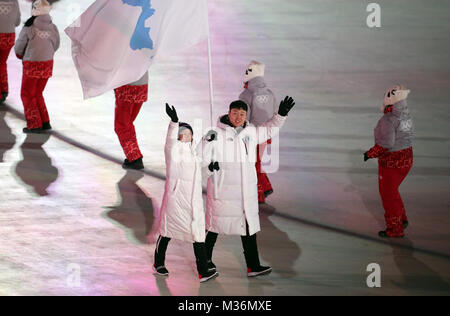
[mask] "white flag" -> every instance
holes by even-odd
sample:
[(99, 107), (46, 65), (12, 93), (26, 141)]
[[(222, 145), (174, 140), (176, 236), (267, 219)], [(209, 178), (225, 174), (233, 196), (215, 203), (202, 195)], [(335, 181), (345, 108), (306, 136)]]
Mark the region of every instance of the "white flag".
[(208, 17), (207, 0), (97, 0), (70, 26), (65, 31), (72, 41), (72, 54), (81, 82), (85, 99), (98, 96), (108, 91), (133, 82), (141, 78), (152, 64), (155, 56), (173, 54), (200, 42), (206, 39), (208, 35)]

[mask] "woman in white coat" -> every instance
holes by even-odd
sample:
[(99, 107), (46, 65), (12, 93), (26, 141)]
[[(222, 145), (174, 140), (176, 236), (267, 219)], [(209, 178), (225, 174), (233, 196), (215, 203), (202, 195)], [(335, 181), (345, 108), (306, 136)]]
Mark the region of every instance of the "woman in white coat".
[(265, 142), (277, 134), (279, 130), (284, 124), (287, 115), (295, 104), (292, 98), (287, 97), (281, 103), (278, 113), (272, 119), (258, 127), (248, 123), (247, 118), (248, 105), (242, 101), (231, 102), (229, 113), (219, 119), (217, 130), (209, 133), (202, 142), (203, 166), (211, 175), (216, 171), (217, 183), (217, 192), (215, 192), (214, 177), (210, 175), (207, 185), (207, 199), (206, 226), (207, 230), (206, 245), (208, 260), (208, 268), (214, 272), (216, 268), (212, 261), (212, 253), (218, 234), (241, 235), (249, 277), (271, 273), (271, 268), (261, 266), (257, 247), (256, 234), (260, 229), (257, 182), (257, 177), (255, 165), (257, 149), (257, 145)]
[(205, 244), (205, 215), (203, 206), (201, 164), (193, 144), (193, 131), (191, 125), (184, 123), (179, 123), (175, 108), (166, 104), (166, 111), (171, 120), (168, 130), (165, 148), (166, 170), (166, 176), (165, 191), (161, 208), (160, 235), (157, 242), (155, 253), (154, 271), (160, 275), (167, 276), (169, 272), (165, 267), (165, 255), (169, 241), (173, 238), (179, 240), (193, 243), (200, 282), (204, 282), (218, 276), (217, 271), (208, 271)]

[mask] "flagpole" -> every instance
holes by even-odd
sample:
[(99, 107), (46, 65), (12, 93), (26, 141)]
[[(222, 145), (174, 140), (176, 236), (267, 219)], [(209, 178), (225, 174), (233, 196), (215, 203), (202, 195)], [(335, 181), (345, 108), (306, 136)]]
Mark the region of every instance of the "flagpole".
[[(207, 27), (208, 53), (209, 73), (209, 78), (210, 98), (210, 125), (212, 128), (213, 124), (213, 118), (214, 98), (213, 78), (212, 76), (212, 59), (211, 38), (210, 28), (209, 17), (209, 10), (207, 10)], [(207, 4), (207, 8), (209, 7), (208, 2), (209, 4), (208, 0), (205, 0)]]
[[(214, 98), (213, 80), (212, 71), (212, 57), (211, 40), (211, 36), (209, 18), (209, 4), (208, 0), (205, 0), (207, 9), (207, 27), (208, 53), (209, 73), (210, 107), (210, 127), (213, 128), (213, 120)], [(214, 195), (214, 199), (218, 199), (218, 181), (217, 172), (215, 169), (213, 172)], [(211, 158), (214, 163), (216, 160), (215, 149), (212, 145), (212, 149)]]

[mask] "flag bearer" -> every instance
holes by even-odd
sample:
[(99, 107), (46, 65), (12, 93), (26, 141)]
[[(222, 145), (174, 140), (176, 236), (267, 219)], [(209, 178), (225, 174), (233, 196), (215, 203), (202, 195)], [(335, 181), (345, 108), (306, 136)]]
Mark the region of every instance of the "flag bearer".
[(138, 81), (115, 89), (116, 106), (115, 109), (115, 132), (118, 137), (126, 158), (123, 164), (123, 169), (132, 169), (139, 170), (144, 169), (143, 161), (143, 157), (138, 144), (134, 123), (142, 107), (143, 103), (147, 101), (148, 97), (148, 72), (146, 72)]

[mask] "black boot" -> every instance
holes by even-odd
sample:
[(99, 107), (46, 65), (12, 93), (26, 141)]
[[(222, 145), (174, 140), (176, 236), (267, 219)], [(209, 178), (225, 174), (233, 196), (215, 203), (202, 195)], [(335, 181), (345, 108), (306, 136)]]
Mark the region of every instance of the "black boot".
[(219, 275), (217, 271), (213, 271), (208, 269), (207, 256), (205, 247), (205, 243), (194, 243), (193, 246), (196, 259), (197, 270), (199, 275), (199, 278), (201, 283), (206, 282), (212, 279), (217, 277)]
[(387, 233), (386, 229), (385, 231), (379, 231), (378, 236), (384, 238), (402, 238), (405, 236), (391, 236)]
[(129, 162), (126, 158), (122, 166), (124, 168), (122, 169), (133, 170), (140, 170), (144, 169), (143, 160), (144, 159), (140, 158), (132, 162)]
[(23, 128), (23, 133), (28, 134), (41, 134), (43, 132), (42, 128), (37, 128), (33, 129)]
[(156, 246), (154, 258), (154, 262), (153, 269), (154, 270), (156, 274), (163, 276), (168, 276), (169, 272), (166, 268), (165, 265), (165, 257), (168, 244), (171, 239), (166, 237), (159, 236)]
[(0, 104), (3, 104), (5, 102), (8, 95), (8, 92), (2, 92), (0, 99)]
[(206, 254), (208, 271), (217, 271), (216, 265), (212, 262), (212, 256), (214, 247), (217, 240), (218, 234), (216, 233), (211, 232), (207, 232), (206, 234), (205, 245)]
[(259, 258), (259, 254), (258, 252), (256, 234), (255, 234), (251, 236), (241, 236), (243, 246), (244, 250), (244, 254), (247, 266), (247, 273), (248, 277), (254, 277), (269, 274), (273, 271), (271, 267), (261, 266)]
[(269, 190), (264, 192), (264, 196), (267, 198), (269, 195), (273, 194), (274, 190), (273, 192), (273, 189)]
[(41, 128), (45, 131), (53, 129), (52, 128), (52, 127), (49, 122), (45, 122), (47, 123), (43, 123), (43, 127)]

